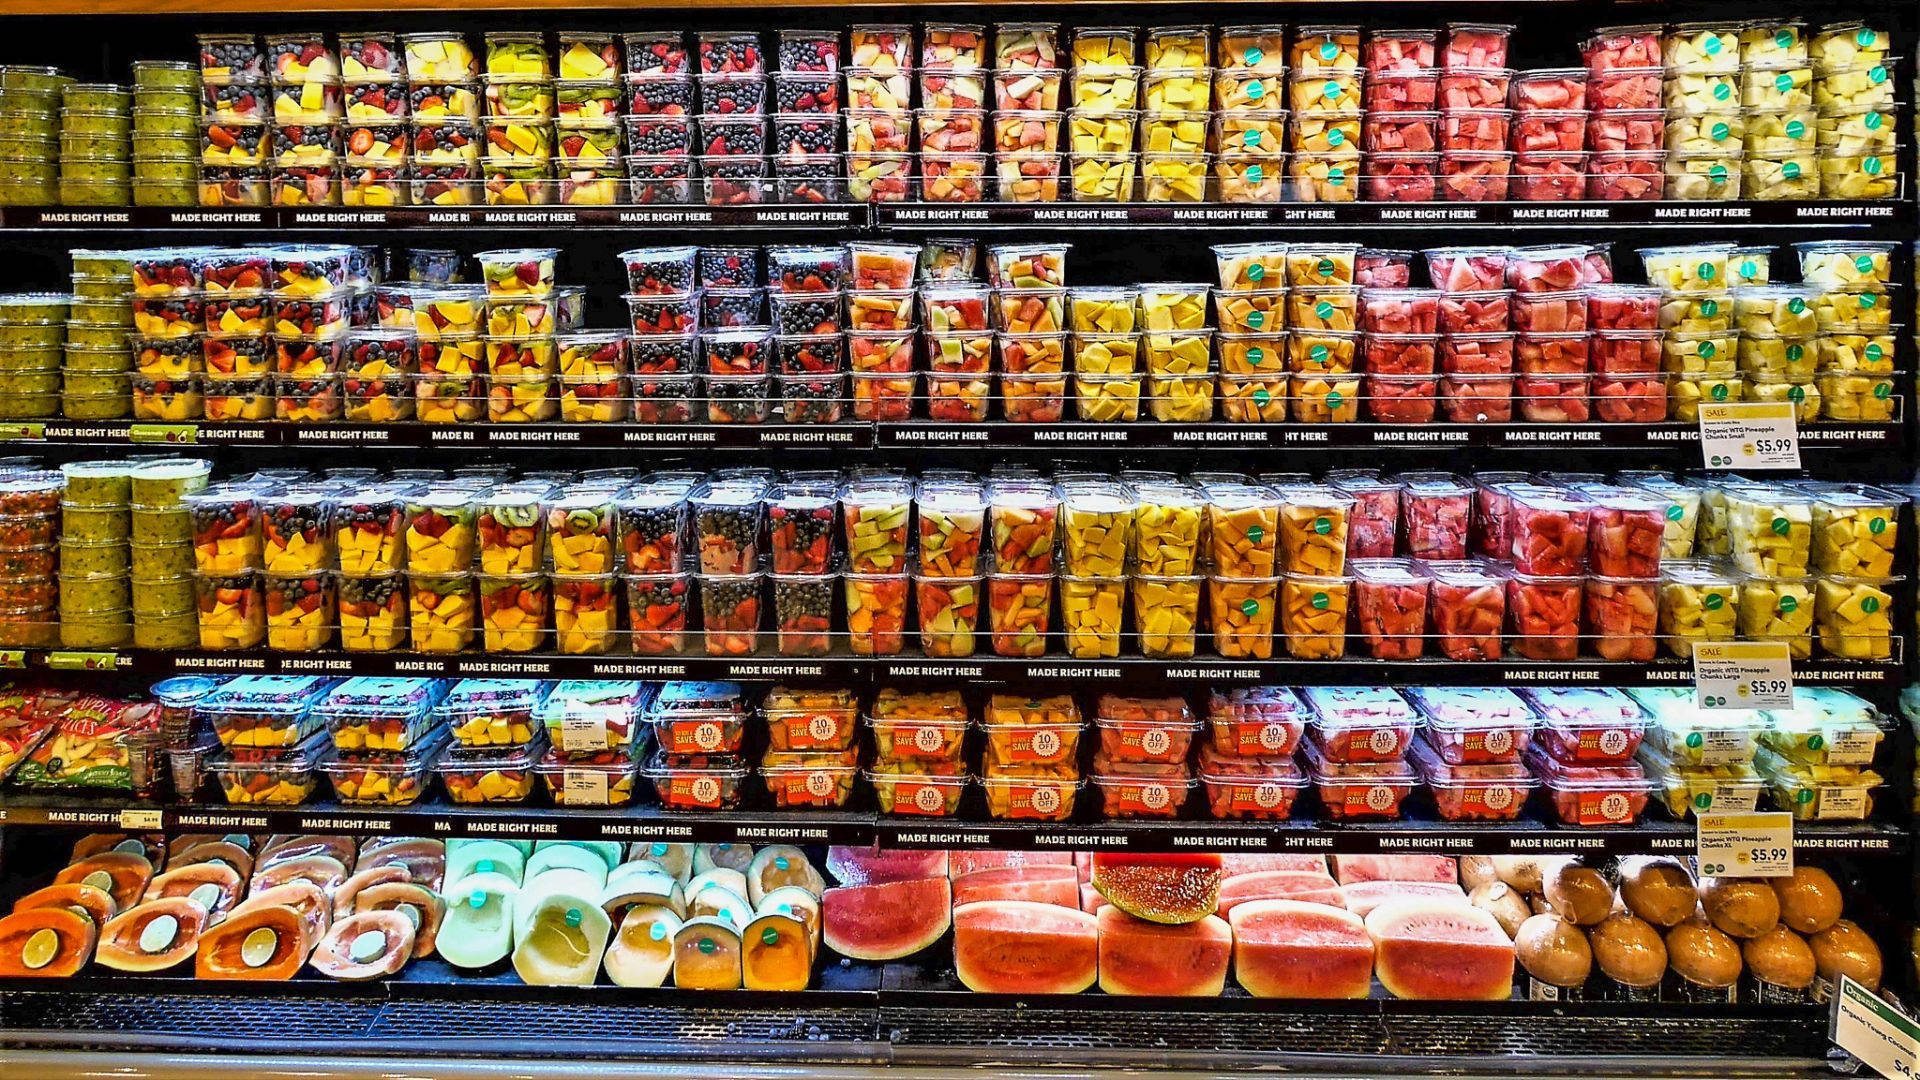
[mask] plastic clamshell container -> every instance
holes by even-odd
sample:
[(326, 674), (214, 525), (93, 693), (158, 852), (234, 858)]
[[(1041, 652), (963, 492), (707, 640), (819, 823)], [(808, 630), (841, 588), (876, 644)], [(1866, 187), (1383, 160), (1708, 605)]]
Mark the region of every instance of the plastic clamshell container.
[(663, 685), (645, 714), (661, 752), (671, 755), (697, 755), (730, 754), (738, 752), (744, 731), (747, 711), (741, 686), (735, 683), (710, 682), (674, 682)]
[(294, 747), (319, 728), (322, 718), (311, 710), (311, 703), (333, 685), (333, 679), (317, 676), (251, 675), (233, 679), (195, 704), (196, 716), (205, 717), (224, 746), (230, 749), (284, 749)]
[(949, 817), (956, 813), (970, 778), (958, 769), (957, 761), (948, 765), (954, 772), (935, 772), (936, 762), (926, 762), (926, 771), (913, 771), (903, 762), (879, 763), (864, 773), (865, 779), (873, 786), (877, 802), (882, 812), (899, 815)]
[(1790, 761), (1811, 766), (1861, 766), (1871, 764), (1888, 730), (1869, 703), (1846, 691), (1809, 687), (1795, 690), (1795, 709), (1764, 711), (1769, 726), (1760, 734), (1761, 746)]
[(1015, 766), (1071, 763), (1076, 760), (1082, 727), (1078, 708), (1070, 696), (1030, 699), (996, 693), (991, 700), (980, 725), (985, 734), (988, 752), (1001, 762)]
[(1756, 710), (1707, 710), (1696, 707), (1693, 691), (1674, 687), (1630, 690), (1629, 695), (1652, 716), (1643, 744), (1671, 761), (1675, 767), (1691, 769), (1733, 765), (1750, 766), (1762, 732), (1769, 726), (1765, 716)]
[(638, 762), (629, 754), (630, 746), (603, 752), (590, 759), (557, 758), (550, 753), (534, 766), (555, 805), (571, 807), (609, 807), (626, 805), (634, 800)]
[(1170, 818), (1178, 816), (1197, 784), (1183, 760), (1173, 762), (1124, 762), (1111, 759), (1103, 752), (1093, 758), (1090, 780), (1101, 795), (1104, 815), (1111, 819), (1142, 818)]
[(1186, 761), (1194, 733), (1201, 725), (1192, 716), (1184, 699), (1179, 697), (1147, 698), (1105, 694), (1097, 701), (1095, 722), (1100, 734), (1100, 752), (1114, 763), (1146, 762), (1159, 763), (1180, 763)]
[(1300, 791), (1307, 787), (1308, 779), (1288, 753), (1265, 756), (1244, 756), (1222, 752), (1212, 743), (1200, 750), (1197, 766), (1198, 779), (1205, 788), (1210, 812), (1216, 818), (1235, 819), (1282, 820), (1289, 818)]
[(532, 742), (538, 727), (533, 720), (533, 712), (551, 689), (552, 683), (523, 679), (464, 679), (454, 684), (436, 710), (436, 715), (445, 721), (457, 742), (465, 748), (519, 746)]
[(775, 806), (781, 809), (813, 808), (819, 809), (844, 807), (851, 795), (858, 770), (858, 749), (850, 747), (843, 752), (770, 751), (761, 760), (759, 771)]
[(872, 730), (879, 759), (918, 763), (927, 762), (926, 771), (936, 771), (935, 763), (960, 762), (969, 721), (967, 706), (956, 690), (916, 693), (885, 687), (877, 696), (867, 717), (867, 724)]
[(1535, 743), (1568, 764), (1593, 765), (1621, 764), (1631, 759), (1642, 738), (1648, 722), (1640, 707), (1624, 693), (1610, 688), (1521, 688), (1517, 693), (1532, 706), (1543, 722)]
[(850, 690), (839, 688), (809, 689), (774, 687), (762, 703), (761, 712), (768, 732), (770, 749), (776, 752), (805, 751), (843, 751), (852, 744), (859, 716), (858, 700)]
[(535, 743), (516, 746), (497, 746), (474, 749), (452, 747), (435, 762), (433, 768), (445, 788), (451, 802), (463, 805), (522, 804), (532, 794), (535, 780), (535, 767), (545, 748), (544, 743)]
[(297, 805), (309, 798), (318, 784), (317, 765), (327, 746), (327, 738), (317, 735), (293, 749), (281, 751), (240, 751), (239, 756), (229, 753), (210, 761), (206, 769), (214, 777), (227, 803), (234, 806)]
[(1524, 754), (1540, 721), (1518, 696), (1502, 688), (1421, 688), (1411, 688), (1406, 692), (1425, 721), (1425, 738), (1435, 756), (1446, 765), (1465, 766), (1517, 762)]
[(693, 811), (731, 809), (738, 806), (744, 781), (749, 771), (745, 763), (732, 755), (686, 756), (656, 753), (642, 770), (654, 786), (659, 803), (664, 809)]
[(366, 752), (398, 754), (409, 750), (421, 741), (433, 722), (435, 708), (446, 685), (435, 679), (373, 676), (352, 678), (338, 685), (313, 707), (330, 731), (336, 749), (347, 753)]
[(1512, 821), (1518, 817), (1537, 782), (1526, 767), (1516, 762), (1460, 765), (1445, 761), (1425, 739), (1415, 741), (1408, 755), (1409, 761), (1432, 792), (1439, 816), (1446, 821)]
[(429, 776), (436, 759), (444, 753), (447, 740), (442, 736), (431, 744), (418, 747), (415, 751), (396, 757), (382, 754), (332, 755), (323, 760), (318, 768), (328, 776), (336, 798), (341, 804), (363, 806), (409, 806), (418, 801), (429, 784)]
[(1207, 720), (1211, 736), (1210, 745), (1222, 755), (1259, 758), (1289, 756), (1299, 744), (1313, 711), (1295, 689), (1282, 686), (1266, 687), (1245, 687), (1213, 692), (1209, 697)]
[(534, 712), (534, 721), (546, 730), (554, 753), (561, 755), (598, 753), (627, 746), (634, 741), (651, 692), (649, 684), (630, 681), (570, 680), (558, 684)]
[(1544, 751), (1541, 744), (1536, 744), (1526, 756), (1526, 763), (1547, 790), (1557, 818), (1563, 825), (1586, 826), (1634, 825), (1639, 821), (1653, 787), (1639, 764), (1633, 761), (1603, 766), (1564, 763)]
[(1006, 766), (988, 759), (976, 781), (985, 791), (989, 815), (993, 818), (1056, 821), (1072, 817), (1082, 780), (1057, 766)]
[(1307, 687), (1305, 696), (1314, 711), (1311, 746), (1329, 762), (1342, 765), (1401, 760), (1411, 741), (1419, 718), (1411, 705), (1392, 689), (1365, 687)]
[(1767, 784), (1775, 806), (1794, 815), (1797, 821), (1856, 821), (1866, 819), (1872, 812), (1874, 798), (1873, 791), (1884, 784), (1884, 779), (1874, 770), (1857, 766), (1810, 765), (1781, 757), (1764, 746), (1756, 754), (1756, 766)]
[(1670, 814), (1677, 820), (1685, 821), (1690, 814), (1752, 812), (1758, 808), (1761, 795), (1768, 788), (1765, 779), (1749, 764), (1731, 764), (1702, 767), (1690, 767), (1679, 764), (1651, 744), (1644, 744), (1636, 759)]
[(1411, 767), (1396, 756), (1393, 760), (1346, 764), (1328, 761), (1311, 742), (1305, 750), (1305, 759), (1312, 782), (1321, 798), (1327, 817), (1334, 821), (1361, 820), (1392, 820), (1400, 817), (1403, 801), (1420, 784)]

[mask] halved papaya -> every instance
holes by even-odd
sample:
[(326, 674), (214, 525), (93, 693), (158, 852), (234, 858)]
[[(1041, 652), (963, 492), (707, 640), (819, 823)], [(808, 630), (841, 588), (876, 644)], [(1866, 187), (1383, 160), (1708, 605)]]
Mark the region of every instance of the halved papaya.
[(76, 974), (93, 954), (97, 930), (91, 919), (65, 907), (49, 906), (16, 911), (0, 919), (0, 977), (67, 977)]
[(150, 880), (142, 896), (143, 901), (179, 896), (190, 897), (207, 910), (209, 925), (219, 922), (241, 899), (244, 880), (236, 870), (223, 862), (218, 861), (178, 867), (157, 875)]
[(805, 990), (809, 984), (812, 970), (813, 950), (807, 928), (797, 919), (784, 913), (769, 911), (756, 916), (741, 934), (742, 985), (748, 990)]
[(96, 886), (76, 882), (48, 886), (19, 898), (12, 907), (14, 912), (49, 907), (70, 909), (89, 918), (97, 930), (105, 925), (119, 910), (110, 893)]
[(55, 884), (83, 883), (104, 889), (110, 893), (118, 910), (123, 912), (138, 902), (154, 872), (154, 864), (143, 855), (114, 851), (107, 851), (85, 857), (61, 870), (55, 877)]
[(353, 839), (345, 836), (314, 834), (273, 834), (260, 846), (256, 855), (256, 872), (276, 863), (316, 855), (327, 855), (337, 859), (345, 866), (352, 866), (358, 851)]
[(290, 980), (304, 965), (311, 943), (307, 924), (299, 911), (287, 906), (263, 906), (233, 915), (201, 936), (195, 955), (195, 977), (201, 979), (280, 981)]
[(414, 957), (424, 957), (432, 953), (446, 910), (445, 901), (440, 895), (418, 884), (409, 882), (386, 882), (366, 887), (359, 892), (354, 901), (356, 912), (399, 910), (415, 923)]
[(186, 897), (168, 897), (139, 904), (114, 917), (102, 930), (94, 959), (104, 966), (124, 971), (153, 972), (166, 970), (193, 957), (207, 917), (207, 911), (197, 902)]
[(212, 862), (223, 863), (233, 868), (243, 881), (251, 876), (254, 865), (254, 858), (245, 848), (226, 840), (215, 839), (184, 850), (176, 850), (169, 856), (168, 869), (175, 870), (186, 866)]
[(156, 869), (162, 866), (167, 856), (167, 850), (162, 837), (158, 834), (97, 833), (85, 835), (76, 841), (69, 857), (69, 862), (76, 862), (104, 852), (117, 851), (144, 855)]
[(362, 850), (355, 867), (357, 871), (392, 865), (402, 865), (409, 871), (411, 881), (437, 892), (444, 876), (446, 861), (443, 841), (421, 838), (386, 840), (370, 850)]
[(228, 919), (262, 907), (283, 906), (292, 908), (300, 914), (307, 928), (307, 944), (309, 949), (324, 936), (332, 922), (330, 905), (324, 890), (309, 881), (300, 879), (257, 892), (228, 912)]
[(346, 916), (356, 910), (355, 899), (361, 891), (372, 886), (385, 883), (404, 883), (411, 880), (411, 875), (405, 866), (394, 864), (354, 872), (345, 881), (332, 891), (332, 914), (337, 918)]
[(316, 971), (336, 979), (357, 981), (379, 978), (399, 972), (411, 957), (414, 944), (414, 926), (408, 916), (397, 910), (358, 912), (334, 923), (312, 953), (310, 961)]
[(314, 854), (263, 865), (264, 860), (256, 863), (256, 870), (250, 882), (250, 892), (257, 893), (294, 880), (307, 880), (330, 894), (344, 882), (347, 876), (346, 868), (342, 861), (329, 855)]

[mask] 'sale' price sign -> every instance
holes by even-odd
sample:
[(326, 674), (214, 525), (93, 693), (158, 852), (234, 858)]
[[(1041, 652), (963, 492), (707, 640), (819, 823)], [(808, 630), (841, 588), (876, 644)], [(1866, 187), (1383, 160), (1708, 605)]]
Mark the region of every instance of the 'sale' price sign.
[(1754, 878), (1791, 876), (1793, 870), (1792, 815), (1786, 812), (1756, 812), (1752, 813), (1703, 814), (1697, 815), (1696, 854), (1702, 876)]
[(1799, 469), (1801, 464), (1795, 409), (1793, 402), (1759, 402), (1715, 403), (1703, 402), (1698, 406), (1703, 456), (1706, 467), (1716, 469), (1772, 470)]
[(1703, 709), (1789, 709), (1793, 707), (1792, 668), (1788, 642), (1701, 642), (1694, 645), (1694, 677), (1696, 706)]

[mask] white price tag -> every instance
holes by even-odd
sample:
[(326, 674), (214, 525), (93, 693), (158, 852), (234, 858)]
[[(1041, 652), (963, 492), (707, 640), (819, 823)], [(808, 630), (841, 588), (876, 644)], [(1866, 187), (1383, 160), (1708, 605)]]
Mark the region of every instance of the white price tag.
[(560, 732), (561, 749), (571, 752), (608, 750), (607, 727), (604, 715), (594, 711), (587, 713), (568, 713), (562, 717)]
[(562, 773), (563, 779), (563, 804), (573, 806), (606, 806), (609, 801), (608, 772), (598, 769), (564, 768)]
[(1833, 1043), (1885, 1077), (1906, 1080), (1920, 1075), (1920, 1025), (1848, 976), (1841, 975), (1838, 990), (1832, 997), (1829, 1032)]
[(1701, 642), (1695, 644), (1693, 657), (1696, 706), (1703, 709), (1792, 709), (1794, 704), (1791, 659), (1788, 642), (1753, 641), (1749, 642)]
[(1796, 469), (1801, 467), (1794, 402), (1759, 402), (1713, 403), (1703, 402), (1698, 406), (1703, 456), (1707, 468), (1719, 469), (1765, 470)]
[(1696, 820), (1696, 854), (1702, 876), (1757, 878), (1791, 876), (1793, 868), (1792, 814), (1785, 812), (1758, 812), (1754, 813), (1698, 814)]
[(147, 831), (163, 829), (163, 811), (156, 809), (126, 809), (119, 812), (119, 825), (122, 829)]

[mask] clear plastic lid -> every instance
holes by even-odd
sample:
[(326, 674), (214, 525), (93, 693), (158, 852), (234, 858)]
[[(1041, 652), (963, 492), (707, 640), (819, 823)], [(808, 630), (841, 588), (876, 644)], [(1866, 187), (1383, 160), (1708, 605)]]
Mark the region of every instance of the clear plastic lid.
[(1350, 727), (1389, 724), (1410, 724), (1418, 718), (1414, 708), (1394, 689), (1383, 687), (1310, 687), (1304, 689), (1305, 699), (1313, 711), (1317, 724), (1327, 730), (1340, 730)]
[(1534, 725), (1537, 717), (1514, 692), (1501, 688), (1414, 687), (1404, 692), (1430, 726), (1454, 730), (1499, 726)]
[(1408, 752), (1408, 761), (1426, 782), (1432, 787), (1506, 787), (1511, 800), (1497, 805), (1489, 801), (1489, 809), (1502, 810), (1525, 799), (1526, 793), (1535, 786), (1534, 778), (1525, 765), (1516, 762), (1463, 765), (1450, 764), (1423, 740), (1416, 740)]
[(424, 716), (434, 710), (446, 688), (444, 681), (427, 678), (365, 676), (353, 678), (339, 684), (313, 707), (327, 719), (397, 717), (404, 718)]
[(1395, 788), (1410, 788), (1417, 785), (1418, 780), (1411, 766), (1405, 761), (1398, 758), (1389, 760), (1342, 764), (1328, 760), (1316, 745), (1309, 743), (1304, 748), (1304, 762), (1313, 781), (1320, 785), (1342, 785), (1353, 784), (1380, 785)]
[(1638, 705), (1622, 691), (1611, 688), (1577, 688), (1523, 687), (1516, 692), (1546, 721), (1565, 726), (1643, 726), (1646, 718)]
[(453, 721), (472, 716), (523, 712), (531, 714), (551, 689), (553, 684), (542, 680), (520, 679), (463, 679), (452, 686), (437, 709), (441, 715)]
[(1637, 761), (1630, 760), (1624, 763), (1602, 766), (1584, 766), (1564, 763), (1537, 746), (1527, 751), (1525, 763), (1546, 787), (1556, 792), (1598, 792), (1647, 793), (1653, 787), (1647, 780), (1643, 769)]
[(646, 710), (647, 719), (654, 721), (711, 718), (717, 716), (743, 719), (748, 713), (742, 685), (732, 682), (673, 681), (663, 684)]
[(870, 718), (890, 720), (915, 720), (965, 722), (969, 717), (969, 711), (959, 691), (903, 691), (889, 686), (878, 693), (869, 711)]
[(334, 680), (322, 676), (248, 675), (234, 678), (200, 700), (195, 707), (201, 714), (252, 714), (297, 716), (306, 712), (312, 702), (320, 698), (334, 684)]

